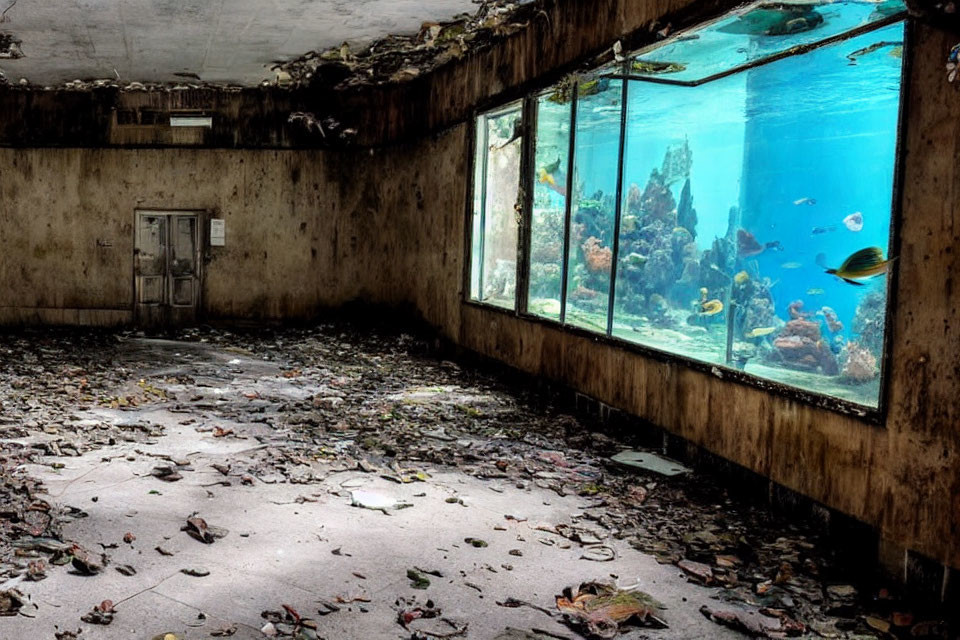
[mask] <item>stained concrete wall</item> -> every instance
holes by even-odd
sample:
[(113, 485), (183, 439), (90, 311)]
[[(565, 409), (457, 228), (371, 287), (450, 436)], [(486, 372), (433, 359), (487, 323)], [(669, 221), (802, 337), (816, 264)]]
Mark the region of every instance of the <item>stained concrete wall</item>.
[(321, 307), (339, 304), (355, 296), (359, 280), (345, 276), (339, 265), (355, 245), (354, 218), (341, 212), (337, 173), (322, 152), (125, 149), (1, 149), (0, 154), (0, 312), (0, 324), (22, 323), (115, 324), (132, 320), (135, 209), (199, 209), (226, 221), (227, 246), (210, 248), (203, 294), (203, 309), (207, 318), (310, 318)]

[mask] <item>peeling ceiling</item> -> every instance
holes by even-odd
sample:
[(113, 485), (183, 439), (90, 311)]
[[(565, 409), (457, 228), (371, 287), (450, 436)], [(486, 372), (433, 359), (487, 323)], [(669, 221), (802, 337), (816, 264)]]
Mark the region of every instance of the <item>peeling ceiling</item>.
[(198, 82), (250, 86), (275, 78), (271, 66), (311, 50), (328, 48), (346, 41), (358, 46), (389, 34), (415, 32), (425, 20), (443, 21), (477, 8), (471, 0), (0, 0), (0, 51), (6, 36), (11, 36), (14, 45), (6, 50), (22, 58), (0, 57), (0, 69), (12, 84), (24, 78), (34, 86), (56, 86), (76, 80), (108, 79), (123, 82)]

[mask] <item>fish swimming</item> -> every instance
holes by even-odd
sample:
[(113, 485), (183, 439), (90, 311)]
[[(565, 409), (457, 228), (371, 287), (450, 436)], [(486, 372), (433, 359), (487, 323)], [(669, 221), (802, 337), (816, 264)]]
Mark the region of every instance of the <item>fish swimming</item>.
[(828, 233), (836, 230), (838, 225), (830, 225), (826, 226), (813, 227), (811, 231), (811, 235), (819, 235)]
[(779, 251), (784, 250), (779, 240), (772, 241), (761, 245), (756, 239), (753, 234), (743, 229), (737, 229), (738, 254), (742, 257), (750, 257), (758, 255), (766, 250)]
[(710, 316), (715, 315), (723, 311), (724, 305), (720, 300), (714, 299), (702, 303), (700, 306), (700, 314)]
[(827, 268), (825, 254), (818, 254), (815, 261), (820, 267), (824, 268), (826, 273), (837, 276), (850, 284), (861, 286), (865, 284), (856, 280), (863, 279), (883, 274), (887, 271), (891, 260), (884, 260), (882, 248), (877, 247), (868, 247), (851, 254), (837, 269)]
[(787, 262), (780, 265), (784, 269), (798, 269), (803, 267), (802, 263), (793, 261), (794, 262)]
[(776, 327), (759, 327), (755, 328), (744, 334), (748, 338), (756, 338), (766, 336), (771, 334), (776, 331)]
[(847, 216), (842, 220), (847, 229), (853, 232), (860, 232), (863, 228), (863, 217), (861, 212), (856, 212)]
[(804, 205), (802, 204), (811, 205), (816, 205), (816, 199), (808, 197), (804, 197), (794, 201), (793, 202), (794, 205)]
[(554, 162), (538, 169), (537, 174), (537, 179), (539, 183), (543, 184), (560, 195), (566, 198), (566, 177), (564, 173), (560, 171), (561, 159), (557, 158)]
[(807, 296), (808, 295), (822, 295), (826, 292), (821, 288), (811, 288), (806, 291)]

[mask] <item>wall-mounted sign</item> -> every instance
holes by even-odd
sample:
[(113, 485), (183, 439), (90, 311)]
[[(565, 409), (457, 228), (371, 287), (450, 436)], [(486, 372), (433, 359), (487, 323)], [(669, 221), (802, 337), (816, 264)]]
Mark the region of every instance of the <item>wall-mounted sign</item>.
[(222, 219), (210, 219), (210, 246), (225, 246), (225, 221)]

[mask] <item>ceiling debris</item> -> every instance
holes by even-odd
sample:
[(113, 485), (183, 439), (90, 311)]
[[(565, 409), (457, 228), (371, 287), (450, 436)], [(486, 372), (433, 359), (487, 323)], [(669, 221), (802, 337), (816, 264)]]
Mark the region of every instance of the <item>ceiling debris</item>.
[(507, 0), (480, 0), (477, 12), (472, 15), (463, 14), (448, 22), (424, 22), (418, 32), (412, 35), (392, 35), (379, 39), (358, 51), (352, 51), (348, 42), (323, 51), (312, 51), (295, 59), (279, 63), (273, 67), (277, 75), (276, 84), (281, 87), (320, 86), (340, 90), (364, 86), (407, 82), (448, 63), (462, 58), (469, 52), (486, 48), (498, 40), (524, 29), (535, 19), (549, 19), (538, 1), (525, 3)]

